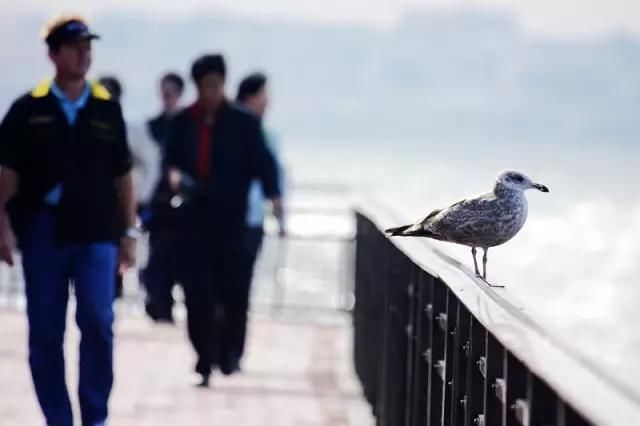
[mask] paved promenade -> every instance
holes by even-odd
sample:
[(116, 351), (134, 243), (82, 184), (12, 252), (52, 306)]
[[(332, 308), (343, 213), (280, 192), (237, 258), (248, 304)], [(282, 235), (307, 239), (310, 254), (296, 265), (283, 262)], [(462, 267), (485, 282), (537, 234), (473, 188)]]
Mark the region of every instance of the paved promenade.
[[(214, 376), (211, 389), (205, 390), (193, 388), (189, 382), (193, 356), (187, 341), (183, 323), (175, 327), (154, 325), (136, 314), (120, 314), (116, 327), (116, 382), (111, 403), (110, 426), (205, 426), (373, 426), (369, 407), (363, 399), (352, 369), (350, 346), (350, 325), (348, 317), (326, 325), (274, 320), (264, 315), (256, 314), (251, 321), (248, 347), (242, 373), (231, 377)], [(0, 309), (0, 425), (42, 425), (43, 421), (34, 396), (26, 359), (26, 322), (23, 312)], [(76, 361), (79, 335), (70, 314), (66, 342), (67, 365), (70, 389), (75, 390), (77, 381)], [(72, 397), (77, 408), (76, 396)]]

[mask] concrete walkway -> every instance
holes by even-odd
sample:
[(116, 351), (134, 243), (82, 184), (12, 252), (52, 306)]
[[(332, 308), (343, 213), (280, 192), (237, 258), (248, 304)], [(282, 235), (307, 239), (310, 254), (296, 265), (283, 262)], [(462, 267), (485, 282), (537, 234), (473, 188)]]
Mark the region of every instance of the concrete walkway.
[[(183, 426), (368, 426), (374, 423), (353, 372), (350, 348), (350, 329), (347, 317), (330, 325), (317, 325), (279, 321), (256, 315), (252, 318), (247, 352), (242, 373), (231, 377), (214, 376), (211, 390), (194, 389), (189, 382), (194, 358), (187, 342), (184, 323), (174, 327), (153, 325), (144, 318), (131, 314), (121, 315), (116, 326), (116, 382), (111, 403), (110, 426)], [(0, 425), (39, 425), (43, 422), (32, 388), (26, 353), (26, 320), (22, 312), (0, 310)], [(70, 314), (68, 325), (66, 348), (69, 389), (75, 389), (77, 381), (76, 369), (78, 333)], [(76, 407), (76, 396), (72, 395)]]

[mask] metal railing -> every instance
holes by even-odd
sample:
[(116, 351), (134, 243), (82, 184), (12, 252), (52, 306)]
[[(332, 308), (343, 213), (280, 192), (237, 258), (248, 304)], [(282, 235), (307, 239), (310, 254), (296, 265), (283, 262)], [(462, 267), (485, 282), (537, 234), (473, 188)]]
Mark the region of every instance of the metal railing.
[[(276, 232), (268, 232), (265, 236), (262, 253), (256, 265), (252, 296), (252, 307), (257, 308), (266, 308), (275, 313), (284, 310), (328, 312), (349, 311), (353, 305), (353, 275), (352, 271), (354, 240), (354, 230), (344, 233), (334, 233), (330, 232), (312, 233), (289, 232), (285, 238), (279, 237)], [(349, 211), (293, 208), (287, 211), (289, 217), (296, 216), (304, 227), (308, 226), (305, 217), (314, 216), (340, 220), (349, 217)]]
[(394, 222), (389, 215), (358, 209), (356, 237), (354, 331), (354, 363), (366, 397), (376, 417), (378, 426), (471, 425), (501, 426), (522, 425), (574, 426), (594, 424), (623, 426), (640, 423), (640, 410), (638, 404), (604, 378), (602, 373), (582, 364), (554, 342), (547, 334), (492, 290), (451, 261), (415, 239), (389, 240), (381, 230)]
[[(291, 229), (285, 238), (279, 238), (274, 220), (268, 219), (263, 246), (255, 268), (251, 305), (253, 310), (278, 314), (286, 310), (294, 314), (303, 312), (315, 318), (319, 315), (349, 311), (353, 305), (353, 275), (352, 271), (355, 225), (350, 209), (338, 206), (348, 204), (349, 188), (345, 186), (333, 186), (320, 183), (312, 183), (291, 188), (288, 192), (291, 200), (286, 212)], [(21, 265), (19, 256), (13, 269), (0, 263), (0, 308), (25, 309), (24, 285)], [(137, 267), (125, 274), (123, 295), (118, 304), (122, 311), (144, 312), (145, 291), (139, 280), (140, 275)], [(147, 238), (143, 238), (138, 246), (139, 267), (144, 268), (149, 251)], [(183, 310), (182, 301), (184, 297), (179, 285), (174, 290), (178, 311)], [(322, 200), (329, 197), (330, 201)]]

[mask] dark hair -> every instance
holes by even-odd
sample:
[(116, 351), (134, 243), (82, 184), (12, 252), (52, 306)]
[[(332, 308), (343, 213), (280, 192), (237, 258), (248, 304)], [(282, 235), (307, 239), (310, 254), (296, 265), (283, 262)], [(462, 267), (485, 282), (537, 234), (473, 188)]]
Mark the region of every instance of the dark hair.
[(182, 93), (184, 89), (184, 85), (185, 85), (183, 78), (178, 74), (174, 72), (170, 72), (165, 74), (164, 74), (161, 79), (161, 84), (170, 83), (175, 85), (178, 89), (180, 93)]
[(119, 80), (114, 76), (104, 76), (98, 79), (98, 82), (105, 87), (111, 96), (114, 101), (118, 102), (120, 99), (123, 92), (122, 86)]
[(223, 56), (219, 54), (208, 54), (200, 57), (194, 62), (191, 68), (191, 76), (194, 82), (198, 83), (205, 75), (213, 73), (221, 75), (224, 79), (226, 76), (226, 65)]
[(265, 74), (258, 72), (249, 75), (242, 80), (238, 87), (237, 98), (236, 96), (237, 101), (244, 102), (249, 98), (257, 94), (266, 86), (267, 82), (267, 78)]

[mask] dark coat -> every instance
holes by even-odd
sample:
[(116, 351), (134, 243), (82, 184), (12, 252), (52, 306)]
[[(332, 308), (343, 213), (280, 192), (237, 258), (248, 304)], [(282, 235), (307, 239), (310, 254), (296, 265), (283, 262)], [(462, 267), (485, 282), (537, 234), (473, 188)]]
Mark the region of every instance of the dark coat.
[(219, 239), (228, 236), (238, 238), (245, 228), (248, 192), (251, 180), (260, 179), (266, 198), (280, 197), (277, 165), (266, 143), (260, 121), (253, 116), (225, 102), (219, 109), (211, 133), (209, 178), (199, 177), (197, 172), (198, 150), (198, 122), (193, 106), (185, 109), (176, 116), (168, 133), (166, 166), (178, 168), (193, 183), (185, 219), (185, 229)]
[(62, 242), (85, 243), (100, 241), (117, 241), (121, 234), (119, 203), (116, 190), (116, 179), (124, 175), (131, 169), (132, 161), (127, 141), (125, 125), (119, 104), (110, 100), (108, 92), (100, 85), (93, 85), (91, 97), (79, 112), (76, 122), (71, 126), (50, 89), (50, 83), (45, 83), (15, 101), (0, 125), (0, 166), (12, 169), (19, 177), (19, 185), (16, 196), (11, 200), (9, 207), (14, 227), (19, 237), (23, 226), (28, 226), (29, 218), (45, 208), (45, 196), (55, 185), (62, 183), (64, 189), (60, 202), (55, 208), (55, 229), (58, 240)]

